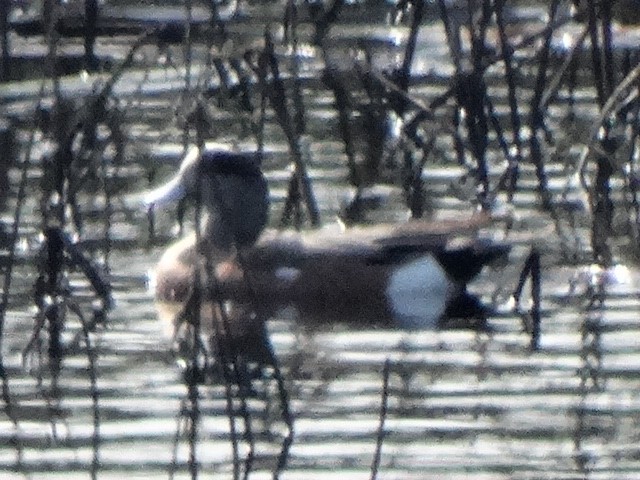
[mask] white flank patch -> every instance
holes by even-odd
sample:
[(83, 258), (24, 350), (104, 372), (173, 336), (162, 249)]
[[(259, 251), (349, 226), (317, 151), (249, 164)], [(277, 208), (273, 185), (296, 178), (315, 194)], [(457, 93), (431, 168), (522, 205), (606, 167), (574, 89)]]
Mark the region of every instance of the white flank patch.
[(425, 255), (400, 267), (391, 275), (386, 294), (392, 312), (399, 327), (409, 329), (431, 329), (436, 328), (438, 321), (443, 314), (455, 286), (449, 279), (437, 260), (430, 255)]
[(275, 274), (276, 278), (283, 281), (292, 282), (296, 280), (300, 275), (301, 273), (299, 269), (291, 267), (281, 267), (275, 270)]

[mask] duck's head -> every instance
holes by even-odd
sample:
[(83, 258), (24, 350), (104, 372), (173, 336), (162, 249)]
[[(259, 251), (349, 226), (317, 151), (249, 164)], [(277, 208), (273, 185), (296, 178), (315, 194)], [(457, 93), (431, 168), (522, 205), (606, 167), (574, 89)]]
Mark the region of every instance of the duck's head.
[(254, 153), (238, 153), (221, 150), (200, 150), (194, 147), (189, 150), (183, 160), (178, 173), (165, 184), (148, 193), (145, 197), (145, 201), (149, 208), (187, 197), (199, 203), (205, 215), (203, 239), (219, 250), (227, 250), (234, 246), (239, 248), (252, 245), (260, 235), (268, 220), (269, 196), (266, 180), (260, 168), (260, 157)]

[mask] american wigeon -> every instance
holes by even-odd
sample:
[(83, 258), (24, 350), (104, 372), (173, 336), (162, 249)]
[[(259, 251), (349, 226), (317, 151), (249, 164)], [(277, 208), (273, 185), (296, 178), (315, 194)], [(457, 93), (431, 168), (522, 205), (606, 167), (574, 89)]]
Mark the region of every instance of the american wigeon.
[[(266, 232), (260, 235), (267, 220), (268, 200), (267, 186), (255, 156), (218, 150), (203, 152), (201, 160), (197, 150), (192, 150), (185, 158), (178, 174), (165, 185), (149, 193), (147, 200), (150, 206), (186, 195), (199, 196), (206, 219), (198, 241), (193, 233), (167, 248), (155, 271), (156, 296), (160, 315), (164, 320), (173, 321), (192, 291), (196, 266), (206, 264), (214, 276), (207, 287), (207, 295), (218, 300), (235, 302), (239, 305), (251, 304), (259, 316), (244, 315), (243, 321), (229, 325), (234, 335), (242, 335), (256, 328), (250, 319), (267, 317), (283, 307), (295, 306), (301, 322), (311, 323), (336, 321), (369, 325), (382, 325), (413, 329), (431, 329), (446, 325), (449, 319), (460, 318), (468, 327), (484, 327), (486, 310), (477, 298), (467, 292), (467, 284), (478, 275), (484, 265), (508, 253), (509, 246), (495, 244), (475, 238), (477, 230), (488, 223), (487, 216), (477, 215), (463, 221), (437, 222), (413, 221), (398, 225), (354, 228), (338, 233), (321, 230), (304, 233), (294, 232)], [(214, 306), (203, 306), (203, 323), (212, 315)]]

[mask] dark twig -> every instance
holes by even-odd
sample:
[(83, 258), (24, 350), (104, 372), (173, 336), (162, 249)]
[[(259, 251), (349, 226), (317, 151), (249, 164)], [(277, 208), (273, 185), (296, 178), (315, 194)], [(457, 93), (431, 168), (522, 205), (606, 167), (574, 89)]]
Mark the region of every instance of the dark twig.
[(91, 341), (91, 331), (88, 327), (88, 323), (85, 319), (79, 305), (74, 302), (69, 302), (69, 307), (72, 312), (76, 314), (81, 321), (82, 331), (84, 338), (89, 366), (88, 373), (90, 381), (90, 393), (92, 404), (93, 430), (92, 435), (92, 450), (93, 454), (90, 472), (92, 480), (97, 480), (100, 466), (100, 422), (99, 393), (97, 377), (97, 356)]
[(506, 0), (494, 0), (494, 5), (496, 16), (497, 28), (500, 40), (502, 56), (505, 67), (505, 76), (508, 88), (508, 98), (510, 110), (511, 125), (513, 131), (512, 136), (515, 147), (515, 153), (514, 157), (508, 156), (509, 162), (507, 170), (505, 187), (507, 192), (508, 197), (511, 201), (514, 195), (519, 172), (519, 167), (522, 161), (521, 123), (517, 100), (516, 77), (516, 73), (513, 64), (513, 49), (509, 42), (505, 30), (505, 25), (503, 15), (503, 7)]
[(532, 318), (531, 341), (530, 346), (533, 351), (538, 350), (541, 330), (541, 273), (540, 253), (534, 248), (531, 254), (533, 257), (531, 271), (531, 283), (532, 305), (531, 314)]
[[(598, 132), (604, 121), (621, 107), (625, 103), (625, 97), (631, 96), (626, 99), (627, 103), (633, 100), (637, 100), (639, 96), (638, 89), (638, 82), (640, 79), (640, 65), (636, 65), (617, 86), (600, 110), (599, 116), (593, 124), (594, 126), (590, 136), (590, 141), (589, 148), (599, 150), (598, 142), (599, 136)], [(599, 153), (605, 153), (602, 149)]]
[(274, 472), (274, 480), (278, 478), (281, 472), (285, 469), (289, 456), (289, 451), (294, 439), (294, 429), (293, 416), (290, 410), (288, 394), (280, 367), (274, 352), (270, 340), (266, 335), (266, 330), (263, 331), (267, 356), (267, 360), (273, 369), (278, 388), (278, 392), (280, 397), (280, 403), (282, 410), (282, 416), (287, 428), (287, 433), (283, 441), (281, 450), (279, 455), (276, 469)]
[[(188, 425), (188, 434), (187, 434), (189, 449), (188, 467), (192, 480), (196, 480), (199, 472), (199, 466), (197, 456), (198, 430), (201, 415), (200, 408), (200, 397), (198, 381), (196, 375), (187, 379)], [(199, 332), (194, 329), (194, 335), (199, 335)]]
[[(273, 370), (273, 375), (277, 385), (282, 416), (284, 422), (287, 428), (287, 433), (284, 437), (276, 468), (273, 476), (274, 480), (278, 478), (280, 474), (286, 467), (289, 456), (289, 451), (294, 439), (294, 424), (289, 402), (288, 394), (278, 359), (275, 354), (266, 326), (267, 316), (258, 302), (253, 280), (247, 268), (245, 268), (246, 263), (242, 251), (238, 251), (237, 260), (245, 273), (244, 279), (253, 302), (254, 313), (256, 317), (254, 323), (257, 329), (257, 337), (249, 348), (260, 351), (260, 362), (270, 366)], [(245, 478), (250, 472), (249, 464), (245, 470)], [(253, 458), (253, 447), (246, 462)], [(243, 403), (243, 408), (246, 413), (246, 403)], [(241, 382), (241, 389), (245, 383)]]
[[(402, 65), (399, 71), (395, 72), (394, 79), (401, 91), (408, 92), (410, 78), (411, 68), (414, 59), (419, 29), (423, 19), (424, 9), (424, 2), (420, 0), (412, 2), (414, 8), (412, 20), (408, 38), (406, 43), (405, 52)], [(404, 111), (404, 102), (396, 106), (395, 111), (401, 116)]]
[(85, 68), (90, 71), (94, 71), (98, 66), (98, 60), (96, 57), (94, 52), (96, 36), (96, 30), (99, 10), (98, 5), (98, 0), (85, 0), (85, 16), (84, 20), (85, 24), (84, 40)]
[[(594, 259), (600, 264), (606, 267), (610, 266), (612, 262), (612, 254), (608, 241), (611, 234), (611, 225), (613, 217), (613, 203), (610, 197), (611, 191), (610, 179), (614, 172), (614, 168), (609, 159), (616, 149), (615, 141), (610, 136), (610, 125), (604, 121), (599, 139), (604, 155), (599, 155), (596, 159), (596, 175), (593, 187), (590, 191), (590, 201), (593, 215), (591, 237)], [(603, 36), (604, 46), (600, 46), (598, 31), (598, 22), (600, 17), (597, 15), (595, 1), (589, 0), (587, 4), (588, 14), (588, 23), (591, 46), (594, 80), (597, 93), (598, 104), (601, 110), (605, 107), (607, 99), (613, 89), (613, 62), (611, 48), (611, 34), (610, 30), (611, 14), (609, 6), (602, 6), (601, 13), (605, 16), (600, 20), (603, 30)]]
[(388, 411), (389, 386), (390, 364), (390, 359), (386, 358), (384, 365), (382, 375), (383, 382), (380, 407), (378, 428), (376, 436), (376, 447), (371, 467), (371, 471), (370, 480), (376, 480), (379, 469), (381, 457), (381, 452), (385, 436), (385, 424)]
[[(573, 67), (573, 71), (571, 75), (575, 75), (576, 59), (580, 51), (584, 47), (584, 43), (589, 33), (589, 29), (585, 27), (579, 36), (576, 37), (573, 41), (573, 45), (567, 53), (563, 62), (559, 68), (556, 68), (551, 78), (547, 83), (544, 94), (541, 99), (540, 104), (545, 111), (556, 96), (561, 85), (562, 80), (565, 74)], [(573, 101), (572, 96), (569, 101)], [(569, 86), (571, 89), (571, 84)]]
[[(268, 98), (275, 112), (279, 124), (283, 130), (287, 139), (295, 168), (294, 172), (290, 181), (288, 197), (283, 211), (282, 224), (290, 224), (293, 213), (300, 201), (305, 202), (311, 225), (317, 227), (320, 223), (319, 209), (313, 193), (311, 182), (302, 155), (300, 141), (301, 125), (293, 120), (301, 118), (299, 111), (293, 118), (289, 111), (286, 92), (275, 52), (275, 48), (270, 34), (265, 32), (265, 48), (259, 57), (258, 73), (265, 79), (260, 83), (265, 87), (261, 93)], [(269, 71), (271, 75), (271, 80), (267, 86), (266, 78)], [(293, 103), (299, 109), (302, 105)]]
[(596, 11), (596, 2), (593, 0), (587, 0), (587, 21), (591, 47), (591, 56), (593, 67), (592, 71), (594, 76), (594, 81), (597, 94), (597, 99), (599, 107), (602, 108), (605, 103), (607, 96), (603, 74), (603, 65), (601, 55), (600, 42), (597, 25), (598, 19), (598, 15)]
[(11, 52), (9, 40), (9, 15), (11, 11), (11, 0), (0, 0), (0, 81), (4, 82), (9, 80), (11, 76)]
[[(539, 136), (540, 132), (544, 130), (544, 117), (542, 101), (545, 89), (547, 72), (549, 60), (553, 30), (550, 29), (546, 31), (544, 44), (539, 54), (538, 70), (536, 80), (533, 97), (530, 103), (530, 110), (529, 127), (531, 132), (529, 139), (529, 146), (531, 158), (535, 166), (538, 180), (538, 191), (540, 195), (543, 206), (546, 210), (552, 211), (551, 196), (548, 186), (548, 181), (542, 156), (542, 149)], [(550, 5), (548, 17), (550, 24), (556, 16), (560, 0), (553, 0)]]
[[(294, 52), (291, 59), (292, 79), (292, 83), (291, 96), (293, 111), (292, 121), (296, 136), (299, 138), (306, 130), (305, 107), (303, 101), (301, 75), (301, 61), (298, 54), (299, 49), (298, 28), (297, 9), (293, 9), (294, 15), (292, 21), (293, 21), (290, 38), (292, 51)], [(343, 0), (337, 0), (337, 4)]]
[(459, 25), (453, 25), (452, 21), (447, 8), (445, 0), (438, 0), (438, 6), (440, 18), (445, 30), (447, 42), (453, 63), (456, 71), (461, 71), (462, 67), (461, 60), (462, 62), (462, 52), (461, 41), (459, 31)]
[(349, 183), (354, 186), (360, 186), (361, 180), (356, 163), (356, 154), (353, 136), (351, 130), (351, 112), (353, 109), (353, 102), (349, 91), (336, 70), (331, 68), (326, 68), (323, 77), (324, 82), (333, 93), (338, 117), (338, 126), (347, 159), (347, 163), (349, 171)]
[(518, 283), (512, 295), (518, 312), (520, 308), (520, 301), (523, 289), (528, 278), (531, 278), (531, 287), (532, 305), (530, 313), (531, 319), (531, 323), (525, 325), (526, 330), (531, 334), (531, 349), (536, 351), (539, 347), (539, 342), (541, 322), (541, 313), (540, 309), (541, 297), (541, 277), (540, 254), (536, 248), (532, 248), (530, 253), (525, 262), (520, 274)]
[[(314, 2), (310, 2), (307, 4), (311, 10), (311, 14), (314, 19), (315, 25), (314, 43), (321, 46), (331, 26), (336, 22), (345, 3), (345, 0), (333, 0), (333, 2), (328, 9), (322, 10), (323, 3)], [(288, 12), (290, 13), (295, 7), (296, 9), (294, 0), (287, 3)], [(285, 31), (288, 35), (295, 28), (285, 23)]]

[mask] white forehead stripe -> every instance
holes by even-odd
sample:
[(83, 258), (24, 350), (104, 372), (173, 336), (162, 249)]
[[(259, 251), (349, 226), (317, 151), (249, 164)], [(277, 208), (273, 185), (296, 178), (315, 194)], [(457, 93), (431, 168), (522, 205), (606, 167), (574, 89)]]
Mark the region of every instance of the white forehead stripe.
[(413, 329), (432, 329), (437, 327), (438, 321), (444, 313), (449, 299), (454, 291), (455, 285), (448, 277), (440, 264), (430, 255), (425, 255), (403, 265), (395, 270), (390, 277), (386, 293), (387, 299), (397, 325), (402, 328)]

